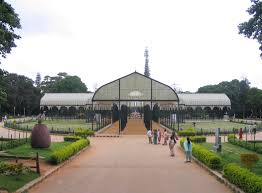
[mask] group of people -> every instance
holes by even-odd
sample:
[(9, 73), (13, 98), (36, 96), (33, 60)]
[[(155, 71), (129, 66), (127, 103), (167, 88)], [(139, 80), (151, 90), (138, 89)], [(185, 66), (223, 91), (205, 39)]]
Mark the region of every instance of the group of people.
[[(177, 140), (179, 139), (174, 131), (170, 136), (165, 128), (163, 135), (162, 134), (160, 129), (156, 130), (153, 130), (151, 129), (147, 131), (148, 141), (149, 139), (149, 144), (154, 144), (156, 145), (161, 143), (162, 136), (164, 141), (162, 145), (169, 145), (170, 153), (171, 157), (175, 156), (174, 148)], [(189, 137), (187, 137), (187, 140), (185, 140), (184, 144), (183, 144), (185, 152), (185, 162), (191, 162), (192, 150), (192, 143)]]

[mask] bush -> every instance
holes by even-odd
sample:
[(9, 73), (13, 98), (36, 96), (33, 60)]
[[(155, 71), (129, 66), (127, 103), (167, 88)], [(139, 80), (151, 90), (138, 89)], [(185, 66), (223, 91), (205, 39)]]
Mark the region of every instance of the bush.
[(204, 136), (191, 136), (190, 139), (193, 143), (205, 143), (206, 141), (206, 137)]
[(252, 169), (252, 168), (259, 160), (259, 158), (257, 154), (251, 153), (243, 153), (240, 155), (241, 161), (241, 163), (247, 167), (248, 169)]
[[(221, 169), (222, 167), (221, 158), (215, 153), (211, 152), (204, 147), (200, 145), (195, 144), (193, 143), (192, 149), (192, 153), (194, 157), (195, 157), (200, 161), (209, 167), (209, 168), (214, 169)], [(183, 137), (180, 141), (180, 144), (183, 149), (183, 144), (186, 139), (184, 138)]]
[(24, 139), (11, 139), (13, 140), (8, 139), (8, 142), (6, 139), (2, 141), (5, 141), (5, 143), (0, 142), (0, 151), (14, 148), (24, 144), (30, 141), (30, 139), (22, 138)]
[(178, 135), (183, 137), (184, 136), (195, 136), (196, 134), (196, 129), (192, 128), (188, 128), (184, 130), (178, 132)]
[(94, 131), (93, 131), (89, 129), (86, 129), (78, 128), (76, 129), (75, 130), (75, 135), (80, 137), (83, 138), (88, 138), (86, 137), (90, 136), (94, 135)]
[(247, 193), (257, 193), (262, 192), (262, 177), (258, 176), (251, 172), (247, 169), (243, 168), (236, 164), (230, 163), (232, 164), (227, 164), (224, 168), (224, 177)]
[(85, 147), (89, 145), (89, 143), (90, 143), (88, 139), (81, 139), (63, 148), (52, 153), (50, 157), (50, 162), (54, 164), (58, 164), (66, 160), (70, 157), (75, 154), (79, 151)]
[(81, 139), (81, 137), (77, 136), (64, 136), (64, 141), (68, 141), (73, 142), (77, 141)]
[(22, 163), (16, 164), (11, 164), (0, 161), (0, 174), (2, 174), (8, 176), (17, 176), (21, 174), (25, 173), (29, 171), (29, 168), (28, 167), (24, 167)]

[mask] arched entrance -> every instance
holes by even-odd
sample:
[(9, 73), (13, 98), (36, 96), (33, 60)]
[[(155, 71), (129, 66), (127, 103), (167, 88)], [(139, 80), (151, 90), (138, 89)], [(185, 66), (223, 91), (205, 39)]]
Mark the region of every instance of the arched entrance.
[[(150, 130), (152, 127), (153, 116), (155, 121), (160, 118), (161, 114), (166, 121), (167, 125), (165, 125), (171, 129), (174, 129), (174, 117), (172, 113), (176, 108), (179, 112), (179, 99), (175, 91), (169, 86), (153, 79), (145, 76), (137, 72), (132, 73), (123, 77), (104, 85), (97, 89), (93, 96), (92, 101), (92, 107), (93, 111), (101, 111), (101, 105), (109, 105), (112, 110), (112, 122), (119, 120), (118, 126), (119, 128), (118, 133), (120, 134), (125, 127), (128, 122), (127, 116), (130, 118), (131, 114), (135, 112), (139, 114), (141, 119), (144, 118), (145, 127)], [(179, 129), (179, 113), (176, 112), (176, 118), (175, 123), (177, 123), (177, 129)], [(94, 128), (94, 122), (92, 122), (92, 127), (95, 131), (98, 128)], [(148, 112), (141, 113), (141, 109)], [(161, 109), (163, 109), (164, 113), (161, 113)], [(102, 116), (102, 113), (99, 113), (99, 116)]]

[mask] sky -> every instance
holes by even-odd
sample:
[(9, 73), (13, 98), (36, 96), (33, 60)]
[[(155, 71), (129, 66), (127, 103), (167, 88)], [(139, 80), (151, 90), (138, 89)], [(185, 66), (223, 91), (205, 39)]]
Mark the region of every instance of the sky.
[(13, 49), (6, 59), (2, 59), (1, 67), (10, 72), (26, 75), (34, 80), (38, 71), (42, 77), (46, 75), (54, 76), (60, 72), (66, 72), (70, 75), (78, 75), (91, 91), (98, 87), (111, 81), (136, 71), (143, 73), (145, 61), (144, 54), (145, 47), (148, 47), (149, 55), (149, 65), (151, 77), (170, 86), (174, 85), (184, 91), (196, 92), (199, 87), (211, 84), (217, 84), (222, 81), (247, 78), (251, 82), (251, 86), (262, 89), (262, 64), (259, 49), (259, 45), (256, 40), (251, 40), (238, 33), (238, 24), (248, 20), (249, 16), (246, 10), (251, 5), (250, 0), (189, 0), (185, 1), (171, 0), (94, 0), (76, 0), (72, 1), (64, 0), (5, 0), (13, 6), (21, 21), (22, 29), (16, 32), (23, 37), (16, 41), (17, 47)]

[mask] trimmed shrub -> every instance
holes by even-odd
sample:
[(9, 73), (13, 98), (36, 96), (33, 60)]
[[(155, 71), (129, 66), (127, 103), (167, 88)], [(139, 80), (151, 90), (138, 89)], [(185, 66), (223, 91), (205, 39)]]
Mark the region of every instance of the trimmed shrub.
[(191, 136), (190, 139), (193, 143), (205, 143), (206, 141), (206, 137), (204, 136)]
[(262, 191), (262, 177), (258, 176), (255, 174), (249, 171), (248, 169), (240, 167), (239, 165), (231, 163), (232, 164), (227, 164), (224, 168), (224, 177), (247, 193), (261, 193)]
[[(211, 152), (204, 147), (200, 145), (194, 144), (193, 142), (192, 152), (193, 156), (197, 158), (200, 161), (209, 167), (209, 168), (214, 169), (221, 169), (222, 167), (221, 158), (215, 153)], [(183, 144), (186, 139), (184, 138), (183, 137), (180, 141), (180, 144), (183, 149)]]
[(50, 157), (50, 162), (54, 164), (58, 164), (66, 160), (72, 156), (85, 147), (89, 145), (89, 143), (90, 143), (88, 139), (81, 139), (63, 148), (52, 153)]
[(214, 153), (199, 145), (194, 144), (193, 147), (193, 154), (198, 160), (202, 162), (206, 165), (212, 169), (222, 169), (221, 158)]
[(75, 130), (75, 135), (80, 137), (83, 138), (88, 138), (86, 137), (90, 136), (94, 135), (94, 131), (93, 131), (89, 129), (86, 129), (78, 128), (76, 129)]
[(195, 136), (196, 134), (196, 129), (192, 128), (188, 128), (184, 130), (178, 132), (178, 135), (183, 137), (184, 136)]
[(68, 141), (73, 142), (77, 141), (81, 139), (81, 137), (77, 136), (64, 136), (64, 141)]
[(253, 153), (243, 153), (240, 155), (241, 161), (241, 163), (247, 167), (248, 169), (252, 169), (252, 168), (259, 160), (259, 158), (257, 154)]

